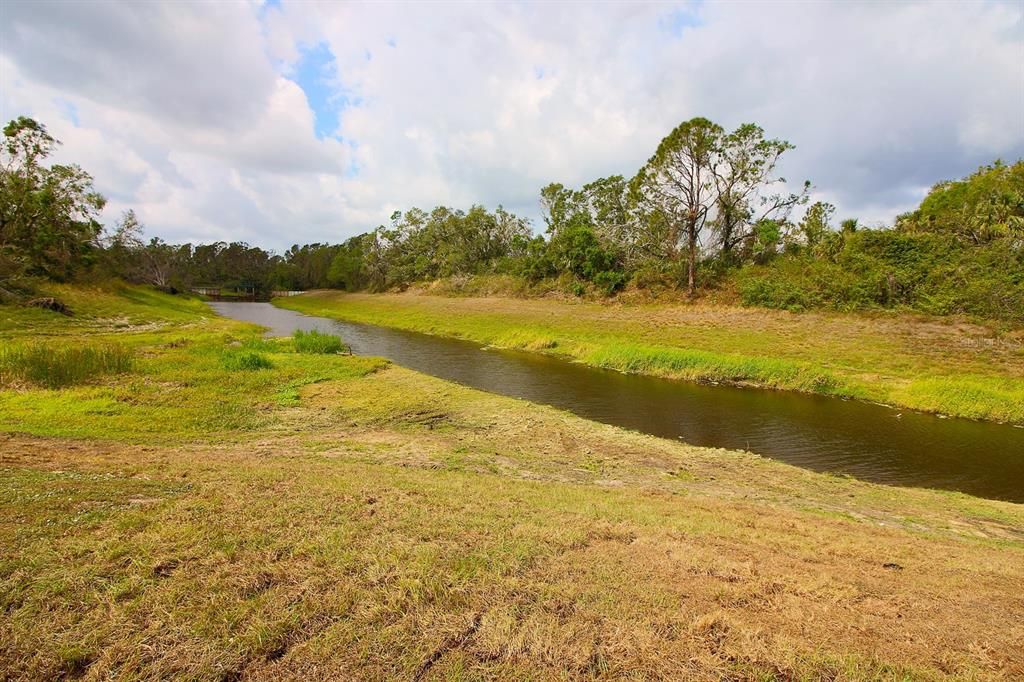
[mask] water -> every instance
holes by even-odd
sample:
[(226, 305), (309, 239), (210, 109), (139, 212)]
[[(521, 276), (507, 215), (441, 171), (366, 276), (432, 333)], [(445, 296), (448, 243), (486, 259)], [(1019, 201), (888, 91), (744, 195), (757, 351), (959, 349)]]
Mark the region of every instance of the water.
[(289, 335), (296, 329), (324, 331), (340, 335), (357, 354), (381, 356), (410, 369), (487, 391), (555, 406), (589, 419), (697, 445), (747, 450), (812, 470), (848, 474), (864, 480), (887, 484), (956, 490), (983, 497), (1024, 503), (1024, 428), (958, 419), (948, 419), (860, 402), (786, 392), (701, 385), (597, 369), (533, 353), (486, 349), (474, 343), (379, 327), (306, 316), (264, 303), (211, 303), (220, 314), (269, 327), (271, 336)]

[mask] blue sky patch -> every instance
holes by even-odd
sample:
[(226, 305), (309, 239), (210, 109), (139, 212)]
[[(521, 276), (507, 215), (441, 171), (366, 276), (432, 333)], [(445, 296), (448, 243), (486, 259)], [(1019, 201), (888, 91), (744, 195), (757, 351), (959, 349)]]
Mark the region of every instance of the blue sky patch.
[(702, 26), (706, 22), (699, 16), (699, 7), (700, 3), (695, 3), (697, 4), (686, 9), (678, 9), (671, 12), (660, 19), (659, 24), (662, 29), (677, 37), (681, 36), (686, 29), (690, 29)]
[(322, 138), (335, 135), (338, 127), (340, 114), (351, 103), (346, 93), (335, 90), (339, 85), (336, 60), (327, 43), (321, 42), (315, 45), (300, 48), (300, 58), (295, 64), (291, 79), (302, 88), (315, 115), (315, 132), (318, 138)]
[(81, 126), (76, 105), (72, 102), (66, 99), (59, 97), (55, 99), (55, 104), (59, 107), (63, 115), (67, 120), (71, 121), (76, 128)]

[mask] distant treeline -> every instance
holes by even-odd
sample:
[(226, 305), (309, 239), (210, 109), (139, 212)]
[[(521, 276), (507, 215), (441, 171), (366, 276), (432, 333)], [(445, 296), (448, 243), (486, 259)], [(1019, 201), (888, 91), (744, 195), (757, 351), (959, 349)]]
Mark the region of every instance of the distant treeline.
[(897, 217), (894, 227), (867, 229), (851, 218), (834, 225), (835, 207), (821, 201), (808, 205), (809, 181), (792, 192), (776, 170), (781, 157), (794, 148), (786, 141), (766, 138), (762, 128), (748, 123), (730, 132), (701, 117), (683, 123), (670, 133), (636, 175), (601, 178), (575, 189), (554, 182), (540, 191), (545, 234), (535, 235), (530, 222), (505, 210), (474, 206), (466, 211), (443, 207), (394, 213), (389, 223), (338, 244), (295, 245), (280, 255), (241, 242), (175, 246), (158, 239), (142, 242), (142, 226), (130, 210), (108, 231), (96, 219), (105, 202), (92, 188), (92, 178), (79, 167), (43, 164), (57, 142), (34, 120), (21, 117), (6, 126), (0, 191), (0, 295), (15, 296), (36, 278), (112, 276), (172, 289), (206, 286), (255, 288), (260, 291), (324, 288), (383, 291), (436, 280), (472, 281), (475, 276), (504, 275), (521, 294), (557, 290), (576, 295), (611, 296), (625, 289), (684, 290), (693, 296), (712, 290), (733, 294), (743, 303), (797, 310), (811, 308), (857, 309), (900, 306), (938, 314), (959, 313), (1024, 322), (1024, 161), (1008, 165), (998, 161), (961, 180), (937, 183), (917, 210)]

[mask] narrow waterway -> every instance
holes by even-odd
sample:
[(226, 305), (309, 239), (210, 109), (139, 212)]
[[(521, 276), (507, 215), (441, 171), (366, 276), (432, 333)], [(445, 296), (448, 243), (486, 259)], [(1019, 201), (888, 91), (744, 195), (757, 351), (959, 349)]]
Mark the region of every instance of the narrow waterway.
[(486, 349), (475, 343), (385, 328), (307, 316), (264, 303), (210, 303), (215, 310), (225, 316), (266, 326), (272, 336), (289, 335), (296, 329), (324, 331), (340, 335), (357, 354), (385, 357), (404, 367), (483, 390), (554, 406), (593, 420), (697, 445), (747, 450), (805, 468), (843, 474), (878, 483), (956, 490), (984, 497), (1024, 503), (1024, 429), (1003, 425), (939, 417), (860, 402), (786, 392), (704, 385), (601, 370), (534, 353)]

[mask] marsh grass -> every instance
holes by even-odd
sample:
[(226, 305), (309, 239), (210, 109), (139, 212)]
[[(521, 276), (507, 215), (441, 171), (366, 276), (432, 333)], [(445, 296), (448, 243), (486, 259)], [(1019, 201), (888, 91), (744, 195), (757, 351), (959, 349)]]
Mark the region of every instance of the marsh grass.
[(91, 344), (78, 347), (36, 342), (13, 344), (0, 350), (0, 385), (10, 385), (16, 383), (28, 383), (52, 389), (78, 385), (100, 376), (128, 373), (134, 368), (134, 355), (131, 349), (118, 344)]
[(339, 357), (337, 361), (323, 362), (323, 356), (295, 353), (290, 339), (264, 339), (260, 327), (215, 316), (205, 304), (139, 287), (74, 288), (61, 286), (49, 291), (74, 306), (75, 318), (23, 306), (0, 306), (0, 351), (36, 344), (52, 347), (123, 347), (135, 357), (131, 372), (52, 391), (0, 369), (0, 432), (25, 432), (60, 437), (114, 439), (143, 444), (192, 442), (240, 438), (263, 429), (279, 427), (288, 415), (276, 407), (297, 405), (297, 390), (311, 383), (363, 376), (387, 364), (380, 359), (365, 357)]
[(315, 330), (306, 331), (302, 330), (295, 330), (292, 337), (295, 350), (300, 353), (313, 354), (335, 354), (349, 351), (348, 347), (343, 343), (340, 337)]
[(245, 350), (236, 352), (225, 352), (223, 359), (223, 364), (226, 369), (234, 371), (252, 371), (273, 369), (273, 364), (267, 356), (261, 353), (250, 350)]
[(724, 354), (707, 351), (659, 347), (647, 347), (628, 344), (612, 343), (583, 354), (581, 358), (586, 364), (631, 373), (704, 381), (716, 381), (732, 383), (750, 383), (769, 388), (780, 388), (825, 394), (853, 395), (849, 389), (839, 389), (837, 379), (827, 371), (815, 368), (807, 364), (789, 360)]

